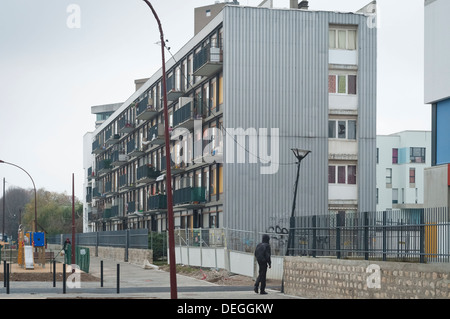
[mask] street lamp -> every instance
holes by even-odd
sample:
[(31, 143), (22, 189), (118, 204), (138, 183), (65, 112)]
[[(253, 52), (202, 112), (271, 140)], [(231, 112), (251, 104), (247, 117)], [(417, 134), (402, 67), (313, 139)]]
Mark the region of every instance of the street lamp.
[(20, 169), (26, 173), (30, 178), (33, 184), (35, 199), (35, 211), (34, 228), (34, 232), (37, 232), (37, 196), (35, 184), (33, 179), (31, 176), (26, 170), (19, 166), (15, 164), (0, 160), (0, 164), (6, 164), (14, 166)]
[(167, 209), (169, 244), (170, 277), (171, 295), (171, 299), (177, 299), (176, 277), (175, 254), (174, 226), (173, 215), (172, 187), (171, 182), (171, 166), (169, 129), (167, 100), (166, 81), (165, 58), (164, 50), (165, 48), (165, 42), (161, 23), (157, 14), (150, 2), (147, 0), (143, 0), (151, 10), (157, 22), (160, 34), (162, 57), (162, 84), (164, 108), (165, 147), (166, 159), (166, 182), (167, 204)]
[(298, 161), (297, 166), (297, 173), (295, 185), (294, 196), (291, 214), (290, 222), (290, 226), (286, 256), (289, 256), (290, 252), (290, 249), (293, 248), (294, 236), (293, 237), (294, 219), (294, 214), (295, 210), (297, 193), (299, 177), (300, 167), (301, 161), (312, 151), (295, 148), (296, 149), (291, 149)]

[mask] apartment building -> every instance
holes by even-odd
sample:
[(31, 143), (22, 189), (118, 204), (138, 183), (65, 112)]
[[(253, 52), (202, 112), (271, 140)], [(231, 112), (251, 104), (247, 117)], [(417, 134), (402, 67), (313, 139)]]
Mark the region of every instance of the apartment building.
[(425, 169), (431, 166), (431, 132), (425, 131), (405, 131), (393, 134), (377, 136), (377, 211), (409, 209), (416, 209), (423, 208), (424, 200), (424, 173)]
[(443, 0), (425, 0), (425, 28), (424, 91), (425, 103), (430, 105), (432, 109), (432, 117), (431, 121), (432, 127), (432, 167), (426, 170), (426, 190), (425, 203), (426, 207), (450, 207), (450, 130), (448, 124), (450, 120), (450, 61), (447, 54), (450, 50), (450, 40), (447, 34), (450, 24), (448, 17), (448, 13), (450, 9), (450, 2)]
[[(226, 228), (253, 231), (288, 228), (292, 205), (296, 168), (296, 160), (290, 149), (300, 148), (312, 151), (302, 163), (296, 206), (296, 215), (320, 214), (335, 211), (375, 210), (376, 149), (376, 29), (368, 21), (372, 12), (343, 13), (307, 10), (306, 6), (283, 9), (228, 5), (227, 4), (166, 63), (167, 90), (171, 143), (170, 148), (175, 228)], [(161, 86), (162, 70), (154, 74), (110, 117), (90, 135), (92, 141), (85, 141), (86, 197), (86, 231), (108, 230), (146, 227), (155, 231), (167, 230), (165, 182), (165, 151)], [(209, 6), (204, 11), (205, 16), (214, 12)]]

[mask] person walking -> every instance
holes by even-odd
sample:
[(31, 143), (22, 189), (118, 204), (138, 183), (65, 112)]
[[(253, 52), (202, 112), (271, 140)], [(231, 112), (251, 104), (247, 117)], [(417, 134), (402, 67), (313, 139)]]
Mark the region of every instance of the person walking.
[(255, 250), (255, 256), (259, 266), (259, 273), (255, 283), (254, 288), (255, 293), (257, 294), (260, 287), (260, 294), (268, 294), (265, 290), (266, 284), (266, 278), (267, 268), (271, 268), (271, 248), (269, 243), (270, 237), (265, 233), (262, 238), (262, 242), (258, 244)]

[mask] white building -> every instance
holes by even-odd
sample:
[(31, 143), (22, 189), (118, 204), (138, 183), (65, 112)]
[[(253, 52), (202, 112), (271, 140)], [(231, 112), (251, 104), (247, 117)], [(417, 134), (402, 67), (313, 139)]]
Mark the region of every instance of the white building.
[(427, 131), (405, 131), (393, 134), (377, 136), (377, 211), (381, 211), (393, 209), (407, 209), (422, 208), (424, 203), (424, 169), (431, 166), (431, 132)]

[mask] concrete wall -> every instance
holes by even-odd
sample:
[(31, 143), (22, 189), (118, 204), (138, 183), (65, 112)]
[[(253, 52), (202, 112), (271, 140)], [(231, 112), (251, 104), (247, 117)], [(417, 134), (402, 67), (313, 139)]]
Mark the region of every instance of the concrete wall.
[(342, 260), (319, 258), (295, 257), (286, 257), (284, 264), (285, 279), (284, 284), (285, 293), (308, 298), (349, 299), (426, 299), (450, 299), (450, 264), (424, 264)]

